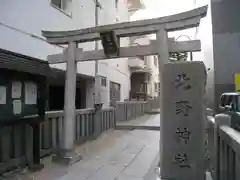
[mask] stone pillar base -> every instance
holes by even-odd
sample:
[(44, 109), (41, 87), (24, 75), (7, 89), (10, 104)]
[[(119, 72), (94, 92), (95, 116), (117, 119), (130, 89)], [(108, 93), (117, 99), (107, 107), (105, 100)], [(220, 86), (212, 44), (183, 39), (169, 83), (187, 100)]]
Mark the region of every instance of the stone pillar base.
[(80, 161), (81, 159), (82, 161), (82, 158), (81, 154), (73, 151), (68, 151), (66, 152), (62, 150), (62, 151), (57, 153), (52, 157), (52, 161), (59, 164), (63, 165), (67, 165), (68, 166)]
[(44, 167), (44, 165), (42, 164), (30, 164), (28, 167), (29, 170), (33, 172), (39, 171), (43, 169)]

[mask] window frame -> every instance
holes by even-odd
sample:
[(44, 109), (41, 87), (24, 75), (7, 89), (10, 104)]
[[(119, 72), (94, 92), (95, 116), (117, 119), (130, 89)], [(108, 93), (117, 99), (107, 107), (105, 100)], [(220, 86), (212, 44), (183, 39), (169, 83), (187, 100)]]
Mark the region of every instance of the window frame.
[[(101, 76), (100, 81), (101, 86), (103, 87), (107, 87), (107, 77)], [(103, 81), (104, 79), (105, 81), (106, 82)], [(104, 82), (104, 83), (103, 84), (103, 82)]]
[[(52, 4), (52, 0), (49, 0), (50, 5), (57, 10), (69, 17), (72, 18), (72, 11), (70, 12), (67, 11), (60, 7), (59, 7), (53, 3)], [(61, 2), (61, 6), (64, 6), (62, 5), (64, 0), (60, 0)], [(72, 0), (71, 0), (71, 4), (72, 2)]]

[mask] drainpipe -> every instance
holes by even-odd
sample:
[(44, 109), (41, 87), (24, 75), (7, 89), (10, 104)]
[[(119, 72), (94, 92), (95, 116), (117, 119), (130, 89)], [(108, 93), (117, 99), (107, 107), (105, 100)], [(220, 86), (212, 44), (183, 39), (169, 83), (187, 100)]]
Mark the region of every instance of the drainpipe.
[[(97, 101), (96, 103), (97, 96), (99, 92), (99, 85), (98, 78), (99, 74), (98, 70), (99, 68), (99, 64), (98, 60), (95, 60), (95, 84), (94, 88), (95, 86), (94, 93), (94, 106), (95, 110), (94, 119), (95, 119), (94, 124), (94, 130), (95, 128), (93, 138), (95, 139), (99, 136), (101, 132), (100, 131), (101, 127), (100, 129), (99, 114), (99, 112), (98, 114), (96, 110), (97, 106), (96, 108)], [(95, 26), (98, 26), (99, 24), (98, 17), (99, 19), (99, 9), (97, 8), (101, 8), (101, 7), (98, 0), (94, 0), (95, 2)], [(95, 50), (97, 50), (99, 49), (98, 42), (99, 41), (95, 41)]]

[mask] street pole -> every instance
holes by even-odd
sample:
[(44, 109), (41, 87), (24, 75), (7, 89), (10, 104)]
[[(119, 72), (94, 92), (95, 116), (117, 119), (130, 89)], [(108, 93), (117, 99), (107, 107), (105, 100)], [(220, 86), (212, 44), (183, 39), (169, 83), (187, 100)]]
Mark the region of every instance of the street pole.
[[(97, 108), (96, 106), (98, 102), (97, 103), (97, 98), (99, 97), (97, 97), (99, 94), (99, 84), (98, 80), (99, 74), (99, 61), (97, 60), (95, 60), (95, 81), (94, 85), (95, 83), (94, 90), (94, 108)], [(97, 109), (94, 110), (96, 110), (94, 116), (95, 121), (94, 122), (94, 138), (97, 138), (99, 136), (100, 132), (100, 126), (99, 117), (99, 113), (96, 112), (98, 112)], [(95, 26), (97, 26), (99, 25), (99, 21), (98, 20), (99, 16), (98, 12), (99, 14), (98, 8), (102, 8), (101, 7), (98, 1), (99, 0), (95, 0)], [(98, 41), (95, 41), (95, 50), (98, 50), (99, 48)]]
[[(98, 12), (99, 4), (98, 0), (95, 0), (95, 26), (98, 26), (99, 24), (98, 18), (99, 18)], [(95, 79), (98, 74), (98, 60), (95, 60)], [(95, 50), (98, 50), (99, 49), (98, 45), (98, 41), (95, 41)]]
[[(98, 69), (99, 65), (97, 64), (99, 64), (98, 60), (95, 60), (95, 85), (94, 100), (94, 104), (96, 104), (96, 98), (98, 97), (96, 97), (98, 93), (99, 88), (98, 85), (97, 81), (98, 73)], [(99, 18), (98, 12), (99, 4), (98, 0), (95, 0), (95, 26), (98, 26), (99, 25), (98, 16)], [(95, 50), (98, 50), (99, 49), (98, 42), (99, 41), (95, 41)]]

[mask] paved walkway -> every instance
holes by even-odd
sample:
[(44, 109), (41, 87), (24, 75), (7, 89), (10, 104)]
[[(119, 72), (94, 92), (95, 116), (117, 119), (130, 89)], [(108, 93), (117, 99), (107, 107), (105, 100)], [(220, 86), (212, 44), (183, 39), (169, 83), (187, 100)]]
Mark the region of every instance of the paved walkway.
[[(42, 171), (33, 173), (27, 172), (23, 172), (14, 179), (19, 180), (160, 180), (157, 176), (156, 171), (156, 167), (159, 161), (159, 142), (160, 134), (159, 130), (160, 128), (160, 114), (156, 115), (147, 115), (131, 121), (119, 123), (119, 124), (130, 126), (154, 126), (159, 128), (158, 131), (146, 130), (138, 130), (136, 129), (132, 131), (126, 130), (114, 130), (104, 133), (101, 137), (96, 140), (88, 142), (80, 147), (76, 147), (76, 150), (82, 154), (83, 160), (69, 167), (59, 165), (52, 163), (50, 157), (44, 159), (44, 163), (45, 167)], [(207, 180), (211, 180), (209, 173), (207, 176)]]
[(133, 120), (127, 121), (117, 122), (117, 129), (131, 129), (129, 130), (136, 129), (142, 129), (151, 130), (155, 130), (159, 131), (160, 129), (160, 114), (156, 114), (158, 115), (147, 115), (137, 118)]
[(45, 168), (42, 171), (34, 173), (24, 172), (18, 176), (18, 180), (27, 180), (31, 179), (40, 180), (145, 180), (156, 179), (155, 168), (158, 162), (159, 142), (159, 138), (160, 134), (159, 131), (133, 130), (135, 131), (115, 130), (106, 133), (96, 140), (89, 142), (78, 148), (76, 150), (82, 154), (83, 160), (69, 167), (60, 166), (51, 162), (51, 158), (44, 159)]

